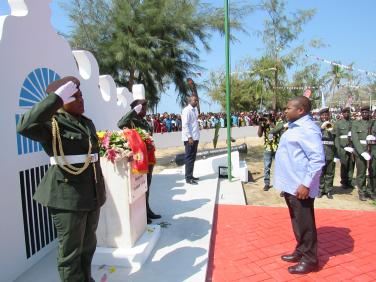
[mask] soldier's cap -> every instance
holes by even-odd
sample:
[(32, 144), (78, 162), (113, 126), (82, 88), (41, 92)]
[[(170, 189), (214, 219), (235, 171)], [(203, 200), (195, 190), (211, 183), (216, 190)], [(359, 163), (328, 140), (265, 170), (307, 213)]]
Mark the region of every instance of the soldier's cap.
[(324, 113), (325, 113), (329, 112), (329, 108), (325, 107), (327, 108), (322, 108), (319, 112), (320, 115)]
[(361, 109), (361, 111), (370, 111), (370, 110), (369, 106), (362, 106)]
[(130, 105), (130, 106), (132, 109), (136, 106), (140, 104), (144, 105), (148, 103), (147, 102), (145, 99), (140, 100), (142, 99), (138, 100), (134, 100)]
[(77, 89), (80, 85), (80, 82), (76, 77), (72, 76), (67, 76), (60, 79), (56, 80), (49, 84), (46, 89), (46, 93), (48, 94), (53, 93), (61, 86), (65, 84), (70, 81), (74, 82), (77, 86)]
[(132, 87), (132, 92), (134, 101), (130, 104), (131, 108), (133, 108), (137, 105), (141, 104), (143, 105), (147, 103), (147, 101), (145, 98), (145, 89), (143, 84), (134, 84)]
[(350, 112), (351, 111), (350, 107), (346, 107), (342, 108), (342, 112), (341, 110), (342, 113), (346, 112)]

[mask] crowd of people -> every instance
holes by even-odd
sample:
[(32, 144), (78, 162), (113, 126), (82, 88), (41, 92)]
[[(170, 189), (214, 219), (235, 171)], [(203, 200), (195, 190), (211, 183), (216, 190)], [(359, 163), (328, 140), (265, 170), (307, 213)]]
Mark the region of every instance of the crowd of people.
[[(163, 133), (181, 131), (182, 129), (182, 119), (180, 114), (170, 113), (164, 112), (166, 113), (147, 114), (145, 118), (154, 133)], [(231, 123), (232, 127), (253, 126), (258, 126), (269, 113), (265, 112), (250, 111), (248, 112), (231, 112)], [(227, 124), (227, 117), (225, 112), (214, 113), (210, 112), (206, 113), (202, 112), (198, 116), (199, 129), (208, 129), (215, 128), (218, 122), (223, 129)], [(331, 117), (332, 121), (340, 120), (342, 116), (341, 109), (339, 108), (333, 108), (331, 111)], [(353, 108), (351, 114), (353, 120), (361, 120), (361, 112), (360, 108)], [(312, 115), (314, 119), (319, 120), (319, 110), (313, 110)], [(273, 114), (278, 119), (284, 115), (283, 112), (273, 112)]]
[[(181, 131), (182, 129), (182, 119), (180, 114), (174, 114), (164, 113), (162, 114), (158, 113), (156, 114), (150, 114), (146, 115), (146, 119), (149, 125), (152, 129), (154, 133), (161, 133)], [(254, 111), (249, 112), (235, 112), (231, 113), (231, 123), (232, 127), (253, 126), (257, 126), (263, 118), (264, 114)], [(220, 127), (224, 128), (227, 124), (227, 117), (225, 112), (215, 113), (210, 112), (208, 113), (202, 113), (198, 114), (198, 123), (200, 129), (208, 129), (215, 128), (217, 124), (220, 124)], [(276, 114), (281, 116), (281, 113)]]

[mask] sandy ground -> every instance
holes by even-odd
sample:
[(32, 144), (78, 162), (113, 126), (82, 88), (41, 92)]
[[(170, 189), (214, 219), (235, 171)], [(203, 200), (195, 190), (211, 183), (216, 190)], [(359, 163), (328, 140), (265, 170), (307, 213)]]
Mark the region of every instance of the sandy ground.
[[(263, 152), (262, 139), (257, 137), (250, 137), (236, 140), (232, 145), (238, 145), (246, 143), (248, 148), (248, 154), (242, 157), (245, 158), (247, 162), (250, 174), (249, 182), (243, 185), (247, 199), (248, 205), (265, 206), (270, 206), (285, 207), (286, 205), (283, 198), (279, 196), (279, 192), (272, 188), (268, 191), (263, 191), (264, 184), (263, 181)], [(315, 208), (343, 209), (350, 210), (376, 210), (376, 204), (369, 200), (365, 202), (359, 201), (356, 189), (342, 189), (339, 183), (339, 170), (340, 166), (337, 163), (336, 168), (336, 178), (335, 176), (333, 195), (334, 199), (330, 200), (323, 196), (324, 198), (316, 199), (315, 204)], [(156, 154), (157, 160), (157, 164), (154, 169), (154, 173), (157, 173), (166, 168), (170, 168), (177, 167), (173, 161), (176, 154), (184, 153), (184, 146), (179, 147), (157, 150)], [(212, 144), (199, 144), (199, 150), (208, 149), (212, 149), (213, 148)], [(218, 142), (217, 148), (227, 147), (225, 142)]]

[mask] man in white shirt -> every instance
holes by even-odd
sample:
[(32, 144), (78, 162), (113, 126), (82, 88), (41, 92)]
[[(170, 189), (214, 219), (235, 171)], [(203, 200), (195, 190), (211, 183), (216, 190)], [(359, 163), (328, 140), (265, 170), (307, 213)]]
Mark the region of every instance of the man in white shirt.
[(185, 175), (186, 183), (197, 185), (198, 178), (194, 177), (193, 176), (194, 163), (196, 159), (197, 148), (198, 146), (200, 134), (199, 130), (197, 105), (198, 105), (198, 96), (190, 96), (189, 99), (189, 104), (183, 109), (181, 117), (182, 119), (182, 141), (184, 142), (185, 150)]

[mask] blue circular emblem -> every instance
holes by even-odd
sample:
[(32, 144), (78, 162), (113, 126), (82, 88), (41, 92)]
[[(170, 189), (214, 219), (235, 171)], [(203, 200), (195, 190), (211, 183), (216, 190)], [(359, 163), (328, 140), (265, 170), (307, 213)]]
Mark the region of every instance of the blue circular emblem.
[(40, 102), (42, 100), (47, 96), (46, 89), (49, 84), (54, 81), (60, 79), (60, 75), (54, 71), (50, 69), (46, 68), (37, 68), (28, 74), (23, 83), (20, 94), (19, 102), (19, 106), (25, 108), (30, 108), (36, 103)]

